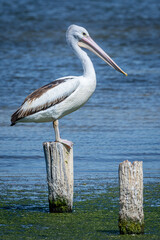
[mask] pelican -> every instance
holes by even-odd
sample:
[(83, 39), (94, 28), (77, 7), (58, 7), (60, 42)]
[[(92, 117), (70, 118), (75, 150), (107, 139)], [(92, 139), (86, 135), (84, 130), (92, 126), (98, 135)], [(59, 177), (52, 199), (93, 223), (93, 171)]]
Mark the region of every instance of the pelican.
[(55, 133), (55, 141), (66, 145), (67, 147), (72, 148), (73, 143), (65, 139), (61, 139), (59, 130), (58, 121), (60, 119), (66, 115), (78, 109), (84, 105), (92, 95), (95, 90), (96, 86), (96, 76), (94, 68), (92, 62), (86, 52), (82, 48), (88, 49), (94, 53), (112, 67), (116, 70), (123, 74), (127, 76), (127, 73), (124, 72), (93, 40), (90, 36), (88, 32), (85, 28), (75, 25), (70, 25), (66, 33), (67, 42), (71, 47), (74, 52), (80, 60), (83, 67), (83, 76), (69, 76), (58, 79), (46, 85), (39, 88), (26, 97), (23, 103), (11, 117), (11, 127), (17, 123), (22, 122), (53, 122), (53, 125)]

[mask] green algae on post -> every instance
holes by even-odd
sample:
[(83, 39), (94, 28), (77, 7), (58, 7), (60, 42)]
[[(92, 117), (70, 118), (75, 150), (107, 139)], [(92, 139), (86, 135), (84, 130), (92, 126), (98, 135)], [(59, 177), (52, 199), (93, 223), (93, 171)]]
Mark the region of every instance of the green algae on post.
[(49, 200), (49, 207), (50, 213), (59, 213), (72, 212), (72, 208), (68, 206), (70, 205), (65, 201), (67, 200), (60, 198), (58, 198), (54, 200)]
[(140, 223), (139, 221), (134, 221), (131, 219), (123, 220), (125, 219), (119, 219), (119, 224), (120, 234), (140, 234), (144, 233), (144, 222)]

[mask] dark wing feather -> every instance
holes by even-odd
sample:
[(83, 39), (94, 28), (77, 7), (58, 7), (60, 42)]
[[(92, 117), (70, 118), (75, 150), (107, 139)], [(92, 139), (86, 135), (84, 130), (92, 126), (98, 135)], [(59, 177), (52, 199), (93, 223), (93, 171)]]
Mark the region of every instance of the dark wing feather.
[(37, 98), (38, 98), (43, 94), (50, 89), (55, 87), (60, 84), (66, 81), (68, 79), (64, 78), (66, 79), (62, 79), (54, 81), (46, 85), (45, 85), (38, 89), (33, 92), (27, 96), (22, 104), (23, 105), (26, 101), (30, 100), (28, 101), (32, 101)]
[[(43, 94), (49, 90), (54, 88), (60, 84), (65, 82), (70, 79), (71, 80), (72, 78), (70, 77), (68, 78), (63, 78), (52, 82), (36, 90), (26, 97), (24, 101), (21, 106), (17, 110), (11, 117), (11, 126), (15, 125), (17, 121), (25, 117), (40, 111), (45, 110), (48, 108), (53, 106), (61, 102), (66, 98), (69, 96), (67, 95), (65, 95), (60, 98), (54, 100), (38, 107), (34, 108), (28, 108), (28, 109), (24, 111), (22, 107), (27, 101), (31, 103), (32, 102), (43, 95)], [(73, 93), (75, 90), (76, 89), (73, 89)]]

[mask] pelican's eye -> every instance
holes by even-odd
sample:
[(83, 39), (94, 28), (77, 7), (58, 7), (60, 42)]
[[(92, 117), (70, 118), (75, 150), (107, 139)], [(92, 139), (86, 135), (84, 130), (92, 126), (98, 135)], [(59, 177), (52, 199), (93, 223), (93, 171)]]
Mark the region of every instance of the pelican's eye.
[(83, 31), (83, 36), (87, 36), (88, 35), (84, 32)]

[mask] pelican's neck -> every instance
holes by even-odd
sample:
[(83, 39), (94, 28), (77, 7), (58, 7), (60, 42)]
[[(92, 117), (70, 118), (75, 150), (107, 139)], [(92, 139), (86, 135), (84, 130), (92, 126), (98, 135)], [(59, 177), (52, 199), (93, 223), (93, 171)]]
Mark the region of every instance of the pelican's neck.
[(96, 81), (96, 76), (93, 64), (91, 60), (85, 51), (83, 51), (77, 44), (73, 46), (72, 44), (72, 47), (73, 49), (76, 55), (77, 55), (81, 62), (83, 67), (83, 76), (91, 79)]

